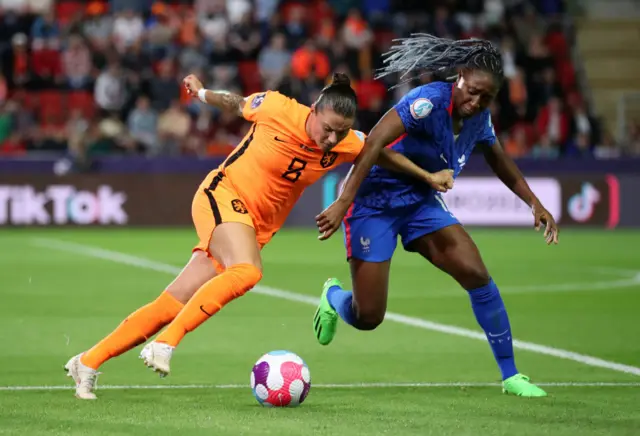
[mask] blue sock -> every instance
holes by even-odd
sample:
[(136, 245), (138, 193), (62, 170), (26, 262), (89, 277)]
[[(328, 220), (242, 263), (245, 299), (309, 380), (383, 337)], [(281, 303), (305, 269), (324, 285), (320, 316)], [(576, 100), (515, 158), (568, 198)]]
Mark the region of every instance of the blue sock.
[(355, 326), (357, 320), (352, 308), (352, 303), (353, 295), (351, 291), (344, 290), (338, 286), (331, 286), (327, 292), (327, 298), (330, 304), (344, 321), (351, 326)]
[(503, 380), (508, 378), (518, 373), (515, 365), (513, 349), (511, 329), (507, 313), (502, 299), (496, 284), (491, 279), (490, 283), (485, 286), (469, 291), (472, 307), (477, 320), (484, 331), (491, 347), (495, 358), (501, 371)]

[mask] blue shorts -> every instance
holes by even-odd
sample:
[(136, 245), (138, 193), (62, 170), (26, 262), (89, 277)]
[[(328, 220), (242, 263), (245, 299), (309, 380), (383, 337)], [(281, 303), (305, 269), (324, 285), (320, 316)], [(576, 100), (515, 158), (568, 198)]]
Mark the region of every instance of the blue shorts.
[(371, 208), (354, 203), (350, 208), (342, 223), (348, 260), (351, 257), (370, 262), (381, 262), (391, 259), (396, 247), (398, 234), (400, 236), (405, 250), (410, 251), (407, 247), (409, 243), (425, 235), (459, 223), (455, 216), (449, 212), (440, 194), (434, 194), (431, 200), (407, 206), (384, 210)]

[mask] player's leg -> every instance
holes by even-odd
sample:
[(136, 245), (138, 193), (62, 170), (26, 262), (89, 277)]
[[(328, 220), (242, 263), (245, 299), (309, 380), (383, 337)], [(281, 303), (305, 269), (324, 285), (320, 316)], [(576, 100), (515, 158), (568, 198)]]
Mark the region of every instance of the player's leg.
[(213, 232), (210, 244), (210, 254), (225, 267), (224, 271), (201, 286), (176, 317), (158, 337), (141, 351), (141, 357), (149, 367), (164, 376), (170, 373), (170, 367), (169, 363), (174, 349), (181, 341), (187, 333), (194, 330), (230, 302), (243, 295), (257, 284), (262, 276), (262, 268), (259, 249), (254, 229), (242, 223), (228, 222), (216, 227)]
[(201, 285), (216, 276), (216, 268), (206, 254), (200, 251), (195, 251), (187, 264), (175, 279), (158, 298), (132, 313), (108, 336), (82, 355), (81, 362), (94, 369), (98, 369), (104, 362), (123, 353), (147, 340), (175, 318), (185, 304), (198, 289)]
[(443, 203), (438, 205), (429, 204), (422, 206), (407, 224), (401, 233), (407, 249), (419, 253), (437, 267), (450, 275), (468, 292), (473, 310), (478, 323), (484, 331), (502, 375), (505, 391), (524, 396), (545, 396), (545, 392), (529, 382), (528, 378), (519, 374), (515, 364), (510, 323), (505, 306), (497, 286), (490, 276), (477, 247), (468, 233), (446, 209)]
[(193, 294), (205, 283), (216, 275), (217, 269), (212, 259), (208, 258), (206, 253), (196, 247), (189, 262), (176, 278), (161, 294), (158, 298), (130, 314), (116, 329), (86, 352), (78, 354), (70, 359), (65, 366), (68, 376), (72, 377), (76, 385), (76, 397), (83, 399), (95, 399), (94, 390), (99, 367), (108, 360), (121, 354), (144, 342), (173, 320)]
[(193, 211), (194, 219), (200, 240), (199, 248), (205, 247), (208, 252), (225, 270), (202, 285), (175, 318), (157, 338), (143, 349), (140, 356), (147, 365), (164, 376), (169, 373), (169, 362), (174, 349), (188, 332), (192, 331), (231, 301), (245, 293), (258, 283), (262, 276), (262, 267), (259, 246), (253, 221), (245, 207), (238, 207), (239, 197), (231, 185), (224, 182), (221, 176), (213, 189), (205, 189), (203, 194), (207, 199), (206, 203), (194, 201)]
[(340, 281), (334, 278), (328, 280), (324, 285), (320, 303), (314, 315), (313, 325), (319, 344), (326, 345), (332, 341), (336, 333), (338, 316), (346, 323), (360, 330), (373, 330), (383, 321), (386, 310), (389, 273), (391, 260), (396, 244), (397, 234), (394, 228), (395, 218), (389, 215), (363, 207), (353, 206), (343, 221), (346, 249), (351, 271), (353, 291), (344, 290)]

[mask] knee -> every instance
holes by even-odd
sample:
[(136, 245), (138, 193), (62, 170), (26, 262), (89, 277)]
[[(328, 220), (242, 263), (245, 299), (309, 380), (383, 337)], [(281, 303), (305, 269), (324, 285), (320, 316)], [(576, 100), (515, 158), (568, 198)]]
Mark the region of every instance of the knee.
[(356, 326), (359, 330), (363, 330), (370, 331), (375, 330), (384, 320), (384, 311), (375, 310), (367, 311), (360, 310), (356, 308), (357, 322)]
[(226, 270), (233, 278), (235, 288), (235, 292), (237, 296), (243, 295), (245, 293), (255, 286), (262, 278), (262, 271), (260, 267), (253, 264), (245, 263), (247, 264), (237, 264), (230, 267)]
[(461, 286), (467, 290), (473, 290), (487, 285), (491, 279), (488, 271), (485, 265), (481, 262), (465, 265), (457, 279)]
[(357, 328), (360, 330), (366, 331), (370, 331), (374, 330), (382, 323), (383, 319), (384, 318), (365, 318), (363, 319), (359, 319), (358, 322)]

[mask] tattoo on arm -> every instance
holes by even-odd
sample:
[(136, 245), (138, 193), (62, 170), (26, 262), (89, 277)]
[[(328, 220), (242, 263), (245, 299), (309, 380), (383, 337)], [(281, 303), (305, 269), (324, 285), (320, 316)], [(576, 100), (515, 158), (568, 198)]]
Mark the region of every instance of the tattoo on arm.
[(245, 103), (245, 99), (243, 96), (226, 91), (214, 91), (208, 90), (205, 95), (207, 104), (218, 107), (223, 110), (241, 116)]

